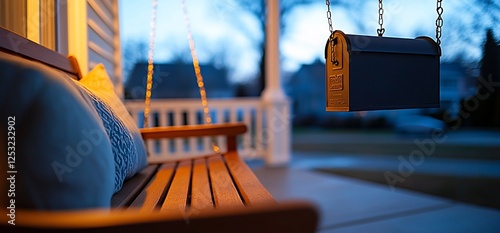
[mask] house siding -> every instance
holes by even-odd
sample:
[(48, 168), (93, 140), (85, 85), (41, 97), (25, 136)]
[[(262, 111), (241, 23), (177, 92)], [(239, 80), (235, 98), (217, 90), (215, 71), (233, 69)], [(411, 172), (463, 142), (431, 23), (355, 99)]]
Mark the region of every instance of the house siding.
[(123, 90), (121, 66), (119, 30), (118, 19), (118, 0), (88, 0), (87, 4), (88, 58), (88, 69), (91, 70), (96, 64), (103, 63), (111, 79), (115, 86), (115, 90), (119, 96), (123, 96)]

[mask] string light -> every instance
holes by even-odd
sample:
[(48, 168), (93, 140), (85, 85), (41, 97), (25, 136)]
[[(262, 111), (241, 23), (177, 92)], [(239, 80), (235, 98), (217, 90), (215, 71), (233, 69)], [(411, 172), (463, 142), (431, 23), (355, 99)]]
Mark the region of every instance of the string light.
[[(182, 7), (184, 15), (187, 32), (187, 37), (189, 41), (190, 52), (191, 54), (194, 70), (196, 77), (200, 95), (202, 100), (203, 111), (206, 124), (211, 124), (212, 122), (210, 111), (208, 105), (208, 101), (206, 95), (205, 85), (203, 79), (199, 62), (195, 48), (195, 43), (191, 31), (191, 27), (189, 18), (185, 2), (185, 0), (182, 0)], [(220, 149), (217, 145), (216, 141), (214, 137), (211, 138), (212, 144), (212, 148), (215, 153), (220, 153)]]
[(144, 118), (143, 127), (149, 127), (149, 118), (151, 98), (151, 92), (153, 84), (153, 80), (154, 66), (153, 62), (154, 60), (155, 38), (156, 24), (157, 0), (153, 0), (152, 3), (153, 10), (152, 11), (151, 26), (149, 46), (148, 58), (147, 77), (145, 103)]

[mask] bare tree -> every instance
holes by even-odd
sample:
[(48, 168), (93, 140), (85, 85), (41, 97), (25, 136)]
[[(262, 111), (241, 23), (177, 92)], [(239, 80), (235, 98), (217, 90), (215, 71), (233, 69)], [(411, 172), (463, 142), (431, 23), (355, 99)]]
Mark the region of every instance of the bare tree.
[(500, 2), (497, 0), (472, 0), (470, 1), (460, 1), (460, 3), (455, 3), (454, 8), (449, 14), (446, 14), (447, 9), (445, 3), (443, 3), (446, 18), (444, 18), (443, 37), (443, 50), (451, 50), (456, 51), (455, 56), (449, 59), (454, 59), (462, 54), (471, 56), (470, 49), (473, 48), (477, 49), (481, 48), (484, 41), (484, 33), (490, 28), (499, 33), (500, 29), (498, 22), (500, 22)]
[[(486, 39), (484, 46), (483, 57), (481, 61), (481, 67), (480, 76), (478, 77), (475, 96), (468, 99), (468, 106), (477, 106), (475, 110), (471, 111), (472, 125), (479, 127), (500, 127), (500, 79), (500, 42), (495, 39), (492, 30), (488, 30), (486, 34)], [(466, 113), (468, 109), (467, 106), (461, 110)], [(475, 100), (477, 105), (472, 105)]]
[(188, 64), (192, 63), (192, 61), (189, 48), (184, 46), (180, 46), (175, 48), (174, 48), (170, 51), (172, 55), (170, 60), (169, 61), (170, 63), (177, 64)]
[[(266, 0), (240, 0), (239, 5), (240, 9), (248, 12), (255, 17), (258, 21), (260, 29), (263, 33), (264, 36), (260, 42), (259, 46), (262, 52), (260, 62), (260, 73), (258, 78), (259, 88), (258, 93), (260, 93), (264, 90), (265, 86), (265, 70), (266, 44), (265, 46), (266, 37), (265, 33), (266, 29)], [(280, 0), (280, 15), (282, 19), (286, 17), (291, 11), (297, 7), (302, 6), (313, 3), (319, 0)], [(280, 33), (283, 34), (286, 32), (286, 27), (285, 22), (282, 20), (280, 22)]]
[(129, 40), (124, 43), (125, 45), (123, 48), (122, 58), (123, 64), (123, 80), (126, 80), (130, 77), (128, 77), (132, 71), (136, 63), (141, 62), (147, 61), (148, 51), (148, 47), (145, 41), (137, 40)]
[[(265, 87), (265, 70), (266, 44), (265, 46), (266, 37), (265, 33), (266, 27), (266, 0), (239, 0), (238, 5), (240, 9), (249, 13), (257, 19), (260, 29), (263, 33), (263, 37), (258, 46), (261, 50), (261, 57), (259, 66), (260, 68), (260, 73), (258, 79), (258, 85), (259, 89), (257, 93), (261, 93)], [(282, 19), (286, 19), (293, 10), (299, 7), (315, 3), (326, 3), (322, 0), (280, 0), (280, 15), (282, 20), (280, 22), (280, 31), (281, 35), (286, 34), (287, 30), (286, 22)], [(347, 9), (355, 9), (360, 7), (365, 1), (339, 0), (330, 0), (331, 7), (339, 7)], [(360, 28), (364, 28), (364, 23), (358, 20), (355, 24)], [(351, 10), (354, 20), (359, 12)], [(326, 5), (325, 7), (325, 21), (326, 19)]]

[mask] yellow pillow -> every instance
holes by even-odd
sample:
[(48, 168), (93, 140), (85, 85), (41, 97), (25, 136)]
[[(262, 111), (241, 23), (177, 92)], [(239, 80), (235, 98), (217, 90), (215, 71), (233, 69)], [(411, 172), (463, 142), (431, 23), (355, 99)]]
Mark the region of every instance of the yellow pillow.
[(110, 104), (113, 109), (116, 113), (120, 115), (124, 115), (123, 117), (131, 119), (128, 112), (123, 104), (121, 100), (116, 94), (113, 83), (112, 82), (103, 64), (100, 63), (93, 68), (89, 73), (80, 80), (80, 83), (97, 95), (109, 104)]

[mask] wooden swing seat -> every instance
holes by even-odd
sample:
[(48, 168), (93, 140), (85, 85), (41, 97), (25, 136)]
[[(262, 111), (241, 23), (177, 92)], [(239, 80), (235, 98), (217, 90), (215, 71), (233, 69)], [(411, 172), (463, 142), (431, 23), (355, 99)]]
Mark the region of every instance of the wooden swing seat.
[[(236, 138), (247, 130), (246, 125), (239, 123), (228, 123), (224, 124), (148, 128), (140, 130), (144, 140), (164, 138), (180, 138), (225, 135), (227, 144), (227, 152), (190, 159), (149, 165), (133, 177), (125, 182), (121, 190), (113, 195), (111, 202), (112, 210), (55, 211), (17, 210), (16, 226), (11, 226), (5, 221), (0, 224), (0, 232), (65, 232), (70, 230), (74, 232), (235, 232), (315, 232), (318, 217), (315, 209), (310, 203), (298, 201), (282, 203), (277, 203), (237, 153)], [(74, 78), (81, 77), (79, 70), (71, 59), (28, 40), (0, 27), (0, 55), (7, 54), (42, 63), (48, 66), (65, 72)]]

